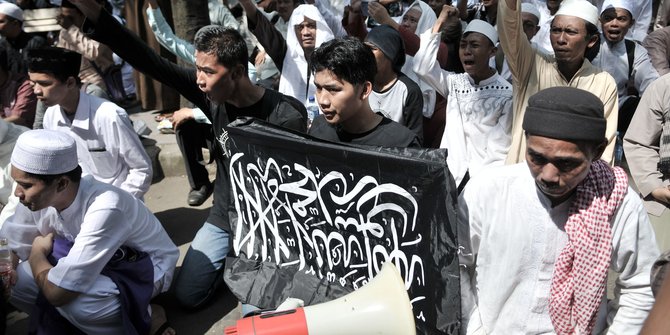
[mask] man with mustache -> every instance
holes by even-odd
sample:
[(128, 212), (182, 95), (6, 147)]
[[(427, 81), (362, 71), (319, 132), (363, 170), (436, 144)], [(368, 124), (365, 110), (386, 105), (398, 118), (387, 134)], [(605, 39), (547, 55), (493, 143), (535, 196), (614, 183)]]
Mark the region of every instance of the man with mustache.
[[(654, 301), (650, 287), (650, 270), (659, 253), (652, 228), (640, 198), (628, 185), (626, 173), (620, 168), (613, 168), (600, 158), (606, 146), (606, 123), (602, 101), (590, 92), (570, 87), (552, 87), (530, 96), (522, 124), (526, 141), (525, 162), (496, 169), (472, 178), (459, 198), (459, 258), (461, 266), (461, 292), (464, 333), (472, 334), (484, 331), (490, 334), (600, 334), (607, 326), (611, 334), (634, 334), (639, 332)], [(618, 273), (614, 291), (616, 302), (608, 305), (605, 292), (608, 270)]]
[(498, 16), (498, 29), (501, 46), (506, 57), (511, 71), (514, 96), (514, 115), (512, 129), (512, 141), (507, 157), (507, 164), (513, 164), (523, 160), (525, 151), (525, 138), (522, 127), (523, 116), (529, 97), (543, 89), (558, 86), (568, 86), (582, 89), (591, 92), (600, 98), (604, 105), (605, 117), (607, 121), (607, 129), (606, 136), (608, 143), (602, 158), (612, 164), (615, 141), (618, 111), (616, 83), (609, 74), (593, 66), (586, 57), (588, 51), (598, 43), (598, 13), (596, 7), (584, 0), (564, 1), (552, 21), (550, 38), (555, 57), (547, 56), (532, 48), (524, 31), (521, 13), (521, 2), (517, 0), (505, 0), (499, 2)]

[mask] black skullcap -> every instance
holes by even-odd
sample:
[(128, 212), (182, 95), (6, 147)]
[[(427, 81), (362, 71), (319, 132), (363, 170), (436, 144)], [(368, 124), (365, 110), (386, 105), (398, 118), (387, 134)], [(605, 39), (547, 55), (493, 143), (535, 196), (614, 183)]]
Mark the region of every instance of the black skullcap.
[[(69, 1), (67, 0), (62, 0), (61, 3), (61, 7), (72, 8), (77, 8), (76, 6)], [(91, 1), (93, 0), (88, 0)]]
[(605, 140), (606, 122), (604, 115), (604, 105), (600, 99), (588, 91), (570, 87), (552, 87), (538, 92), (529, 98), (523, 122), (523, 128), (529, 135), (537, 135), (561, 140), (576, 141), (591, 141), (600, 142)]
[(371, 43), (380, 50), (387, 58), (391, 60), (393, 69), (396, 73), (400, 73), (401, 69), (405, 62), (405, 52), (404, 43), (400, 34), (397, 30), (387, 25), (380, 25), (371, 29), (366, 38), (366, 42)]
[(28, 68), (30, 72), (45, 73), (52, 73), (58, 77), (65, 78), (72, 76), (76, 78), (78, 76), (81, 64), (81, 56), (79, 53), (61, 48), (53, 47), (45, 47), (47, 48), (31, 49), (28, 50)]

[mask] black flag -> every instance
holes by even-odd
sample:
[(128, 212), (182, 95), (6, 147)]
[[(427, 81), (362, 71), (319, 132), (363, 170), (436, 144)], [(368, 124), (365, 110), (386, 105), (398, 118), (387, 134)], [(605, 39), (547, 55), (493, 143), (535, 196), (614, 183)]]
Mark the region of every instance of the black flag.
[(325, 142), (285, 130), (254, 119), (240, 119), (229, 126), (229, 171), (231, 208), (232, 254), (226, 260), (224, 278), (229, 288), (242, 302), (263, 308), (275, 308), (288, 297), (298, 298), (310, 305), (341, 297), (364, 285), (380, 270), (384, 262), (393, 261), (405, 281), (419, 334), (458, 334), (460, 325), (460, 292), (456, 229), (456, 188), (446, 166), (446, 150), (365, 148)]

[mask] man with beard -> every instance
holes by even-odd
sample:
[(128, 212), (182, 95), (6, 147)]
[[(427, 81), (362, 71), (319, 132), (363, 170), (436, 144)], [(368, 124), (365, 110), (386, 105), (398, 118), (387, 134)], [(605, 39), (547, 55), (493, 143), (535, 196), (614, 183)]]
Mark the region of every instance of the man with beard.
[[(626, 173), (620, 168), (612, 168), (600, 158), (606, 144), (606, 123), (602, 101), (591, 93), (571, 87), (553, 87), (541, 91), (530, 97), (522, 123), (526, 139), (525, 162), (500, 168), (473, 178), (459, 198), (459, 252), (463, 324), (469, 335), (484, 332), (492, 334), (601, 334), (606, 327), (611, 334), (638, 334), (654, 301), (650, 286), (650, 270), (659, 253), (653, 231), (640, 197), (629, 187)], [(618, 274), (614, 290), (615, 300), (609, 304), (606, 295), (608, 270)]]

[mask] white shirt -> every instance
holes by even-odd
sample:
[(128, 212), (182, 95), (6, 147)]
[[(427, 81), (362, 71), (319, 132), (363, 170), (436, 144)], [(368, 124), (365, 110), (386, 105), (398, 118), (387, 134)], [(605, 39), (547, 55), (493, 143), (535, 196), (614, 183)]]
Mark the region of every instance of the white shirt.
[[(548, 310), (551, 282), (556, 258), (568, 241), (564, 229), (570, 205), (569, 200), (553, 208), (549, 199), (539, 192), (525, 162), (489, 170), (470, 181), (459, 199), (459, 258), (461, 266), (461, 294), (464, 323), (468, 334), (483, 332), (489, 334), (529, 334), (554, 333)], [(620, 290), (618, 311), (607, 305), (604, 296), (594, 333), (599, 333), (610, 322), (609, 334), (638, 334), (654, 300), (650, 287), (650, 269), (659, 254), (653, 231), (642, 203), (636, 192), (629, 188), (612, 221), (612, 251), (610, 269), (620, 274), (614, 291)]]
[(43, 125), (45, 129), (58, 130), (69, 134), (74, 138), (77, 145), (77, 155), (84, 174), (90, 174), (100, 181), (114, 185), (140, 198), (148, 191), (152, 176), (152, 166), (149, 158), (131, 124), (128, 116), (124, 110), (111, 102), (80, 92), (79, 102), (72, 122), (67, 118), (59, 105), (52, 106), (47, 109), (44, 116)]
[(68, 255), (59, 260), (56, 266), (49, 271), (48, 280), (59, 287), (78, 292), (86, 292), (94, 283), (104, 267), (120, 246), (127, 246), (149, 254), (154, 268), (154, 282), (163, 282), (162, 291), (167, 291), (180, 253), (158, 220), (141, 201), (115, 187), (99, 182), (89, 176), (82, 178), (76, 197), (71, 205), (59, 213), (52, 207), (33, 212), (21, 204), (17, 207), (16, 214), (8, 220), (2, 228), (1, 233), (9, 238), (9, 246), (24, 261), (28, 258), (34, 238), (52, 233), (75, 242)]
[(512, 85), (497, 74), (476, 84), (467, 73), (458, 74), (442, 70), (436, 58), (439, 42), (439, 34), (428, 31), (420, 35), (421, 40), (420, 47), (415, 56), (414, 71), (441, 95), (447, 98), (446, 119), (446, 127), (439, 147), (448, 149), (447, 164), (458, 186), (468, 169), (471, 177), (477, 174), (484, 166), (504, 164), (511, 141), (512, 113)]
[(11, 155), (17, 139), (25, 131), (29, 129), (0, 119), (0, 212), (0, 227), (2, 227), (3, 223), (13, 214), (18, 203), (18, 199), (14, 194), (14, 181), (11, 177), (11, 162), (10, 164)]
[[(599, 67), (610, 74), (614, 78), (617, 85), (619, 104), (620, 108), (628, 98), (629, 70), (629, 63), (625, 43), (623, 40), (615, 44), (608, 43), (602, 35), (600, 38), (600, 49), (598, 55), (593, 59), (592, 64), (597, 67)], [(658, 78), (659, 74), (653, 66), (646, 50), (641, 44), (636, 43), (634, 54), (634, 58), (631, 76), (634, 86), (641, 96), (644, 92), (649, 84)]]
[(553, 19), (555, 15), (551, 15), (546, 5), (546, 0), (528, 0), (523, 2), (527, 2), (533, 4), (537, 8), (541, 15), (539, 22), (539, 26), (540, 28), (536, 35), (531, 39), (531, 43), (536, 45), (536, 49), (544, 54), (549, 55), (553, 55), (554, 53), (553, 48), (551, 44), (550, 37), (550, 26)]

